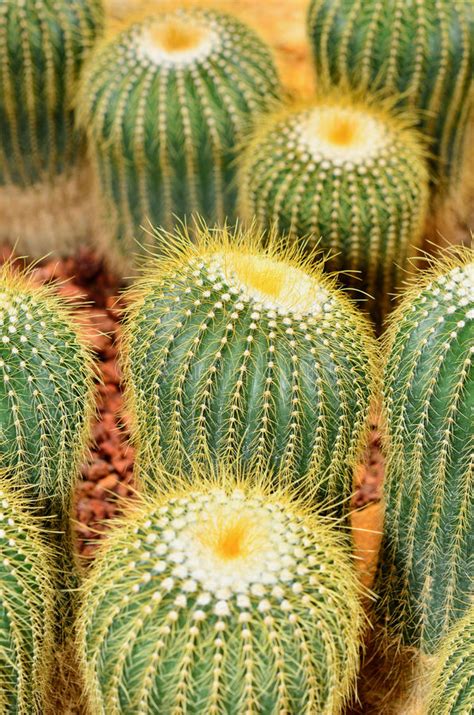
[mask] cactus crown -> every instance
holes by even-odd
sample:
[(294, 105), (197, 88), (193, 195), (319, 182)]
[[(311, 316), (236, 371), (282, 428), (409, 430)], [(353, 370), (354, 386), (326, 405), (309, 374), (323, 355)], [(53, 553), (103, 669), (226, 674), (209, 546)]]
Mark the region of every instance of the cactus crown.
[(347, 298), (335, 288), (333, 279), (322, 274), (320, 266), (310, 265), (310, 257), (303, 258), (296, 248), (285, 247), (272, 237), (262, 249), (263, 234), (252, 229), (248, 232), (208, 231), (203, 227), (196, 245), (184, 234), (174, 237), (167, 256), (155, 262), (129, 294), (131, 301), (124, 332), (124, 357), (128, 405), (135, 419), (135, 436), (139, 449), (138, 465), (164, 459), (169, 465), (195, 459), (239, 456), (244, 462), (276, 466), (295, 485), (311, 468), (319, 478), (306, 482), (304, 488), (315, 498), (337, 502), (339, 509), (352, 490), (351, 470), (365, 436), (365, 425), (374, 384), (373, 359), (373, 340), (368, 327)]
[(358, 99), (356, 95), (334, 91), (308, 105), (297, 105), (277, 112), (261, 122), (245, 149), (241, 162), (240, 185), (241, 214), (249, 220), (255, 215), (263, 227), (272, 226), (297, 238), (309, 239), (309, 246), (317, 242), (329, 257), (328, 266), (336, 271), (342, 269), (361, 272), (363, 283), (354, 275), (342, 276), (347, 284), (362, 287), (378, 300), (369, 306), (378, 319), (388, 310), (389, 296), (401, 278), (409, 255), (421, 238), (428, 195), (428, 175), (424, 160), (424, 150), (410, 124), (409, 117), (392, 115), (390, 104)]
[(3, 468), (16, 487), (24, 487), (37, 507), (38, 499), (45, 500), (44, 508), (51, 514), (69, 508), (75, 478), (89, 433), (93, 404), (93, 373), (91, 353), (79, 337), (70, 310), (53, 292), (51, 288), (35, 286), (28, 273), (20, 274), (7, 264), (0, 270), (0, 450)]
[(131, 243), (148, 220), (153, 226), (172, 227), (177, 220), (199, 214), (210, 222), (221, 222), (235, 214), (235, 149), (257, 113), (264, 111), (279, 93), (279, 81), (269, 50), (251, 30), (235, 18), (209, 9), (183, 8), (143, 18), (107, 40), (95, 53), (86, 70), (78, 103), (78, 122), (88, 130), (101, 189), (115, 227), (114, 233), (119, 242)]
[(21, 497), (12, 494), (3, 481), (0, 485), (0, 702), (3, 713), (16, 713), (26, 715), (44, 712), (45, 695), (48, 684), (53, 638), (53, 590), (49, 580), (52, 569), (51, 555), (45, 547), (40, 533), (27, 516)]
[(428, 654), (437, 648), (440, 639), (468, 605), (466, 595), (470, 590), (472, 555), (471, 537), (474, 524), (472, 475), (473, 437), (471, 428), (474, 391), (472, 359), (474, 352), (474, 253), (466, 248), (434, 265), (420, 288), (419, 279), (392, 317), (386, 340), (387, 361), (384, 378), (384, 409), (390, 448), (387, 463), (385, 529), (379, 587), (382, 596), (381, 607), (390, 628), (408, 644), (415, 644)]
[(152, 709), (162, 712), (247, 712), (259, 707), (266, 712), (304, 710), (309, 712), (338, 713), (352, 689), (357, 666), (362, 615), (357, 598), (358, 586), (342, 536), (332, 529), (331, 523), (299, 511), (282, 492), (269, 497), (266, 489), (248, 477), (239, 481), (231, 470), (221, 467), (212, 479), (201, 474), (192, 484), (171, 474), (161, 486), (164, 493), (171, 477), (175, 488), (153, 501), (143, 501), (113, 532), (99, 555), (90, 579), (84, 584), (79, 641), (94, 712), (145, 714)]

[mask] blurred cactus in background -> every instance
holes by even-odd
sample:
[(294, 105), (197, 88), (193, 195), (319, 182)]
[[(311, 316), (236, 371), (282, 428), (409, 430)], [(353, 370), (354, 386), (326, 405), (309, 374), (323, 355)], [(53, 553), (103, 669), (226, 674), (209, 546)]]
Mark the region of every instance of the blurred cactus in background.
[(39, 258), (53, 249), (63, 253), (86, 236), (90, 218), (87, 207), (90, 181), (84, 159), (84, 138), (75, 131), (72, 103), (76, 93), (78, 77), (86, 54), (102, 27), (102, 9), (100, 0), (0, 0), (0, 239), (18, 243), (19, 249)]
[(469, 605), (472, 583), (474, 514), (473, 483), (473, 453), (474, 375), (472, 361), (474, 353), (474, 253), (468, 250), (460, 250), (427, 273), (420, 288), (420, 281), (410, 290), (392, 317), (385, 344), (388, 356), (383, 383), (385, 420), (388, 437), (388, 456), (385, 486), (386, 511), (378, 589), (381, 598), (379, 609), (390, 635), (427, 653), (435, 653), (441, 639)]
[(391, 295), (402, 279), (409, 258), (420, 242), (425, 221), (428, 195), (428, 173), (417, 134), (409, 129), (403, 119), (392, 116), (388, 108), (343, 92), (334, 92), (309, 105), (281, 110), (259, 126), (241, 159), (241, 214), (250, 221), (255, 215), (263, 228), (271, 227), (296, 239), (309, 239), (308, 246), (318, 245), (330, 259), (325, 264), (332, 270), (357, 272), (339, 276), (349, 285), (374, 297), (367, 305), (379, 325), (389, 308)]
[(249, 28), (233, 17), (210, 10), (181, 9), (153, 15), (135, 23), (103, 44), (93, 56), (85, 74), (79, 101), (80, 124), (88, 130), (93, 158), (105, 206), (106, 218), (114, 239), (110, 250), (122, 263), (130, 260), (130, 251), (137, 252), (140, 244), (153, 242), (141, 230), (149, 224), (169, 228), (179, 219), (190, 218), (193, 213), (199, 214), (212, 223), (235, 219), (235, 151), (249, 126), (274, 101), (280, 89), (275, 67), (268, 48)]
[(473, 107), (472, 73), (474, 60), (474, 4), (469, 0), (312, 0), (308, 15), (308, 29), (318, 76), (318, 84), (329, 83), (380, 91), (388, 97), (399, 95), (401, 104), (417, 111), (421, 132), (431, 139), (434, 172), (440, 178), (456, 180), (462, 167), (467, 123)]

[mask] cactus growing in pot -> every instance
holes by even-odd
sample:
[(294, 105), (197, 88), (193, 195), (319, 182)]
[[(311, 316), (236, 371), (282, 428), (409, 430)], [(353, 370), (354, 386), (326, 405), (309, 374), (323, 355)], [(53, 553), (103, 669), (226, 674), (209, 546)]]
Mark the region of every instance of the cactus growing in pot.
[(90, 214), (89, 171), (85, 159), (84, 136), (75, 130), (72, 103), (76, 91), (79, 73), (86, 55), (102, 28), (102, 8), (100, 0), (0, 0), (0, 188), (0, 240), (18, 241), (19, 249), (39, 258), (52, 250), (64, 252), (86, 236)]
[(98, 48), (86, 70), (78, 103), (79, 121), (88, 131), (98, 181), (113, 239), (110, 249), (122, 263), (128, 259), (130, 252), (146, 239), (140, 229), (150, 221), (153, 226), (172, 227), (176, 221), (198, 213), (211, 223), (235, 219), (235, 150), (257, 115), (268, 108), (280, 92), (279, 80), (269, 50), (253, 31), (231, 16), (207, 9), (183, 8), (151, 15), (134, 23)]
[[(239, 457), (244, 464), (268, 465), (279, 470), (280, 478), (342, 513), (352, 492), (352, 470), (365, 441), (368, 416), (375, 383), (375, 346), (369, 326), (329, 276), (324, 276), (320, 266), (312, 266), (294, 247), (284, 248), (270, 237), (265, 249), (260, 246), (265, 236), (253, 228), (249, 232), (201, 229), (196, 244), (183, 233), (163, 238), (168, 244), (168, 256), (158, 257), (129, 293), (130, 303), (124, 331), (123, 351), (129, 410), (133, 416), (135, 437), (138, 448), (138, 466), (163, 460), (170, 468), (194, 460)], [(309, 469), (317, 467), (318, 477), (310, 482), (305, 476)]]
[(379, 611), (391, 637), (428, 654), (437, 650), (440, 640), (467, 608), (472, 576), (473, 490), (473, 445), (472, 418), (474, 402), (473, 346), (474, 330), (474, 256), (472, 250), (458, 250), (429, 271), (422, 284), (418, 281), (408, 293), (391, 319), (385, 344), (388, 355), (384, 375), (384, 408), (389, 447), (385, 488), (386, 508), (381, 563), (378, 579)]
[(358, 662), (363, 615), (357, 597), (359, 589), (344, 536), (328, 520), (308, 515), (281, 493), (269, 496), (266, 489), (234, 478), (232, 471), (221, 466), (215, 479), (198, 470), (196, 480), (174, 478), (171, 486), (161, 472), (152, 478), (161, 485), (161, 494), (141, 500), (109, 535), (82, 590), (82, 605), (78, 617), (78, 645), (92, 712), (114, 715), (184, 712), (195, 713), (299, 712), (339, 713), (353, 689)]

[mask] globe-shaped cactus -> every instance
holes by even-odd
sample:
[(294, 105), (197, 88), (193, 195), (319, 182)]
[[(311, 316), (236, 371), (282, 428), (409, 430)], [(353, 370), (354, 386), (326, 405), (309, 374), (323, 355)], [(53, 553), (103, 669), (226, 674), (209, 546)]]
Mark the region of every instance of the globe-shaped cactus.
[(78, 633), (78, 647), (93, 713), (146, 715), (150, 713), (216, 713), (284, 712), (339, 713), (353, 688), (358, 662), (362, 617), (355, 574), (343, 537), (328, 521), (303, 515), (282, 496), (270, 496), (256, 487), (236, 488), (233, 478), (227, 474), (214, 485), (205, 479), (139, 504), (108, 537), (83, 588)]
[(439, 176), (455, 178), (463, 162), (465, 132), (469, 115), (472, 110), (472, 70), (474, 59), (474, 7), (471, 2), (446, 0), (427, 0), (416, 2), (405, 0), (311, 0), (308, 16), (308, 29), (318, 76), (318, 82), (376, 90), (388, 96), (399, 95), (400, 103), (416, 111), (422, 132), (431, 139), (433, 166)]
[(63, 252), (85, 236), (90, 213), (85, 207), (90, 199), (88, 188), (90, 181), (84, 155), (84, 137), (75, 130), (72, 103), (77, 90), (78, 77), (85, 57), (102, 27), (102, 8), (100, 0), (0, 0), (0, 188), (0, 240), (16, 241), (19, 249), (39, 258), (54, 249)]
[(474, 526), (472, 417), (474, 404), (474, 254), (465, 249), (431, 269), (421, 286), (419, 280), (394, 314), (388, 332), (385, 347), (388, 355), (383, 382), (385, 419), (389, 442), (385, 494), (386, 504), (384, 534), (378, 590), (381, 597), (379, 611), (391, 636), (426, 653), (434, 652), (447, 631), (467, 608), (472, 587), (472, 537)]
[(368, 292), (374, 299), (368, 304), (373, 315), (379, 322), (387, 311), (391, 295), (407, 268), (407, 260), (420, 242), (425, 220), (428, 194), (428, 174), (421, 146), (415, 133), (382, 106), (356, 99), (348, 93), (334, 92), (309, 105), (279, 111), (257, 128), (241, 159), (241, 213), (250, 221), (255, 215), (263, 227), (275, 226), (278, 230), (313, 245), (316, 241), (329, 257), (327, 264), (330, 269), (350, 271), (343, 278), (347, 284)]
[(138, 244), (151, 241), (140, 229), (149, 225), (171, 228), (177, 218), (184, 219), (196, 213), (213, 223), (235, 218), (235, 152), (247, 129), (261, 111), (266, 110), (279, 92), (279, 82), (269, 50), (249, 28), (233, 17), (208, 9), (187, 8), (152, 15), (136, 22), (99, 48), (92, 58), (86, 71), (78, 104), (80, 122), (88, 130), (92, 153), (108, 222), (111, 226), (117, 260), (129, 261), (130, 251), (138, 252)]
[(38, 715), (45, 711), (52, 659), (53, 631), (53, 592), (51, 576), (51, 555), (45, 547), (38, 528), (23, 507), (21, 498), (11, 492), (2, 478), (0, 482), (0, 707), (3, 714)]
[[(196, 245), (183, 234), (177, 234), (167, 257), (157, 258), (141, 280), (131, 289), (123, 346), (129, 410), (133, 414), (135, 436), (138, 449), (138, 466), (163, 460), (171, 469), (194, 460), (223, 457), (238, 458), (244, 463), (279, 468), (279, 477), (318, 502), (342, 510), (352, 493), (352, 469), (364, 444), (375, 375), (374, 361), (375, 345), (367, 324), (347, 298), (317, 266), (310, 267), (293, 249), (282, 249), (272, 239), (265, 249), (260, 247), (263, 236), (257, 231), (228, 233), (225, 229), (207, 233), (203, 227)], [(318, 474), (310, 480), (304, 478), (310, 468)]]

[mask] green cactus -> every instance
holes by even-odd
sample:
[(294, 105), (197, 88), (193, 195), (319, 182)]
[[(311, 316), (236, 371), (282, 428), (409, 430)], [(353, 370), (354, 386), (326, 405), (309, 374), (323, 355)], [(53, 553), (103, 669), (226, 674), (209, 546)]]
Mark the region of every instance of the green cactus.
[(88, 173), (84, 158), (84, 138), (76, 132), (71, 104), (76, 92), (79, 73), (84, 59), (102, 25), (101, 0), (0, 0), (0, 190), (1, 240), (19, 240), (19, 247), (32, 255), (41, 256), (53, 249), (64, 250), (83, 233), (85, 219), (82, 211), (87, 191)]
[(7, 264), (0, 271), (0, 450), (1, 466), (12, 485), (22, 490), (25, 500), (36, 510), (49, 517), (48, 526), (51, 531), (56, 528), (65, 532), (65, 540), (69, 543), (69, 519), (74, 486), (89, 433), (93, 404), (93, 374), (91, 354), (78, 335), (69, 310), (50, 288), (35, 286), (28, 274), (21, 275)]
[(428, 194), (428, 174), (421, 145), (403, 120), (395, 117), (385, 108), (343, 92), (333, 92), (306, 106), (297, 106), (276, 113), (259, 126), (242, 157), (240, 181), (241, 191), (241, 213), (247, 220), (256, 215), (262, 227), (273, 226), (295, 238), (304, 238), (311, 245), (320, 240), (320, 246), (331, 259), (326, 262), (330, 269), (358, 271), (343, 278), (348, 284), (367, 291), (375, 299), (368, 304), (375, 320), (379, 323), (388, 310), (390, 297), (407, 267), (407, 259), (420, 242), (425, 220)]
[[(157, 260), (131, 290), (123, 343), (124, 369), (128, 386), (128, 407), (134, 418), (139, 464), (153, 464), (162, 459), (169, 467), (211, 457), (241, 458), (242, 462), (279, 468), (285, 480), (321, 502), (333, 503), (340, 511), (352, 492), (352, 469), (365, 440), (367, 418), (374, 385), (374, 343), (368, 325), (330, 278), (323, 275), (319, 266), (312, 267), (291, 248), (284, 250), (272, 239), (264, 250), (260, 245), (264, 237), (256, 231), (230, 233), (225, 229), (208, 232), (203, 226), (196, 245), (183, 233), (176, 235), (167, 256)], [(309, 481), (304, 475), (316, 465), (320, 479)]]
[(45, 547), (37, 526), (33, 526), (31, 517), (24, 508), (21, 498), (12, 494), (2, 479), (0, 483), (0, 707), (2, 715), (38, 715), (45, 712), (47, 690), (49, 683), (53, 637), (52, 609), (53, 595), (51, 583), (51, 556)]
[(432, 688), (428, 701), (427, 711), (426, 715), (472, 715), (474, 708), (474, 607), (471, 606), (467, 613), (456, 625), (443, 641), (437, 656), (438, 661), (431, 674), (430, 680)]
[(474, 514), (473, 507), (473, 445), (472, 418), (474, 406), (474, 372), (472, 361), (474, 350), (474, 253), (466, 249), (458, 251), (430, 270), (422, 286), (419, 279), (392, 317), (385, 344), (388, 357), (384, 377), (384, 407), (388, 441), (388, 458), (385, 488), (386, 512), (378, 590), (381, 597), (380, 609), (390, 635), (428, 654), (435, 652), (441, 638), (467, 607), (472, 590)]
[(154, 478), (164, 488), (158, 498), (141, 502), (109, 536), (84, 587), (79, 618), (78, 650), (84, 663), (85, 679), (93, 713), (146, 715), (150, 713), (223, 713), (278, 712), (339, 713), (353, 689), (358, 663), (363, 616), (358, 599), (359, 587), (343, 535), (327, 520), (302, 513), (283, 494), (268, 496), (266, 489), (254, 484), (243, 488), (230, 469), (222, 468), (212, 480), (200, 473), (194, 483), (176, 484), (164, 495), (169, 480), (159, 473)]
[(278, 78), (269, 50), (251, 30), (233, 17), (210, 10), (196, 9), (179, 9), (149, 17), (132, 25), (99, 48), (90, 61), (78, 103), (80, 123), (88, 130), (94, 162), (106, 208), (108, 221), (123, 261), (129, 260), (130, 250), (137, 252), (136, 238), (142, 243), (148, 238), (141, 230), (150, 220), (152, 225), (171, 228), (178, 216), (181, 220), (196, 212), (212, 223), (234, 218), (235, 188), (234, 152), (247, 127), (258, 113), (266, 109), (279, 92)]
[(308, 30), (313, 51), (319, 82), (379, 90), (388, 96), (400, 95), (400, 103), (417, 111), (420, 128), (432, 141), (433, 166), (439, 176), (457, 176), (456, 172), (462, 166), (465, 135), (469, 114), (472, 110), (472, 70), (474, 59), (474, 5), (467, 0), (324, 0), (311, 0), (308, 16)]

